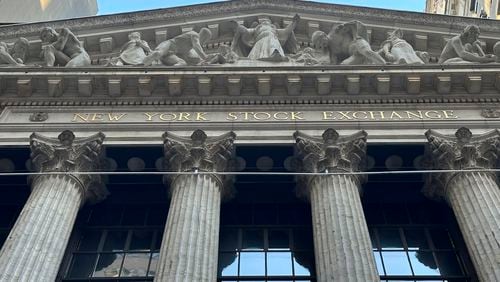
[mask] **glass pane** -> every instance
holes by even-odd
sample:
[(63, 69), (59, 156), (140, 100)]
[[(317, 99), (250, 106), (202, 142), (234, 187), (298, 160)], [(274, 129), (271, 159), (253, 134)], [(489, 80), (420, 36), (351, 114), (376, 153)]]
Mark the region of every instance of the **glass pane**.
[(94, 265), (95, 265), (96, 255), (92, 254), (74, 254), (73, 257), (70, 269), (68, 273), (68, 277), (71, 278), (83, 278), (90, 277), (93, 271)]
[(265, 253), (257, 252), (240, 252), (240, 276), (248, 276), (265, 275)]
[(380, 252), (373, 252), (376, 264), (376, 265), (379, 275), (384, 275), (384, 271), (382, 263), (381, 256)]
[(310, 229), (304, 229), (300, 228), (302, 229), (295, 229), (293, 234), (294, 238), (293, 237), (294, 243), (294, 249), (297, 250), (313, 250), (313, 241), (312, 230)]
[(436, 254), (439, 266), (440, 271), (442, 275), (462, 275), (462, 271), (458, 261), (457, 258), (456, 254), (453, 252), (436, 252)]
[(163, 239), (163, 230), (156, 232), (156, 236), (154, 244), (154, 250), (159, 250), (161, 246), (161, 243)]
[(4, 228), (9, 227), (10, 227), (14, 220), (12, 219), (15, 217), (17, 210), (12, 205), (11, 207), (5, 206), (0, 212), (0, 227)]
[(268, 234), (269, 238), (269, 248), (272, 249), (290, 250), (289, 243), (289, 231), (287, 230), (269, 230)]
[(123, 257), (123, 253), (119, 253), (115, 254), (102, 254), (100, 255), (93, 277), (119, 277), (120, 273), (120, 268), (122, 263)]
[(416, 275), (440, 275), (435, 262), (432, 252), (427, 252), (421, 251), (419, 252), (410, 252), (408, 253), (413, 270)]
[(425, 231), (424, 229), (405, 229), (404, 231), (409, 251), (410, 250), (414, 250), (429, 249), (429, 248), (426, 236)]
[(387, 275), (413, 275), (407, 257), (406, 252), (382, 252), (383, 261)]
[(254, 208), (254, 224), (276, 224), (277, 220), (277, 216), (276, 213), (277, 213), (275, 205), (256, 205)]
[(127, 207), (124, 212), (122, 223), (122, 225), (144, 225), (146, 217), (146, 210), (144, 207), (140, 206), (135, 206), (130, 207)]
[(106, 237), (106, 239), (103, 250), (106, 251), (123, 251), (125, 247), (125, 244), (127, 236), (127, 231), (108, 231)]
[(384, 250), (401, 250), (403, 249), (403, 245), (401, 239), (400, 234), (398, 229), (378, 229), (378, 234), (380, 242), (381, 248)]
[(263, 230), (258, 230), (253, 229), (249, 230), (243, 230), (243, 234), (242, 243), (243, 244), (242, 249), (263, 249), (264, 245)]
[(156, 225), (163, 226), (165, 223), (167, 216), (167, 212), (165, 209), (159, 208), (152, 208), (149, 213), (148, 215), (147, 224), (150, 225)]
[(159, 261), (159, 253), (152, 253), (151, 255), (151, 259), (149, 267), (148, 276), (154, 276), (156, 274), (158, 259)]
[(219, 259), (219, 266), (218, 275), (221, 276), (237, 276), (238, 274), (238, 255), (235, 251), (234, 253), (221, 253)]
[(314, 254), (311, 252), (293, 252), (294, 276), (295, 275), (311, 275), (315, 273), (314, 270), (315, 266), (314, 261), (315, 263)]
[(220, 237), (220, 250), (223, 251), (236, 251), (238, 248), (238, 229), (230, 228), (224, 228), (221, 230)]
[(369, 229), (370, 241), (372, 245), (372, 249), (374, 250), (377, 250), (378, 248), (378, 244), (376, 239), (376, 235), (374, 229), (371, 228)]
[(388, 224), (402, 224), (409, 223), (409, 219), (406, 212), (406, 207), (405, 205), (395, 204), (387, 204), (384, 210), (385, 212), (385, 217)]
[(102, 232), (99, 230), (100, 231), (94, 230), (89, 230), (85, 232), (84, 233), (80, 241), (80, 246), (79, 244), (78, 250), (83, 251), (96, 251), (98, 247), (100, 240)]
[(140, 250), (150, 250), (152, 241), (153, 233), (152, 231), (136, 230), (132, 231), (132, 236), (130, 245), (129, 250), (139, 251)]
[(275, 275), (277, 276), (282, 275), (292, 275), (292, 261), (290, 252), (267, 252), (267, 275)]
[(94, 225), (94, 226), (98, 225), (109, 226), (120, 225), (121, 221), (122, 213), (123, 208), (119, 206), (113, 206), (105, 208), (97, 206), (92, 210), (91, 215), (89, 221), (89, 225)]
[(150, 253), (127, 253), (125, 257), (122, 269), (120, 276), (125, 277), (136, 277), (140, 276), (143, 277), (147, 276), (147, 270), (149, 262)]
[(384, 224), (385, 220), (382, 212), (383, 210), (379, 205), (373, 204), (365, 204), (367, 205), (363, 205), (364, 210), (364, 214), (366, 218), (367, 223), (370, 224)]
[(435, 249), (452, 249), (453, 247), (450, 236), (449, 235), (446, 229), (430, 229), (429, 231), (434, 244)]

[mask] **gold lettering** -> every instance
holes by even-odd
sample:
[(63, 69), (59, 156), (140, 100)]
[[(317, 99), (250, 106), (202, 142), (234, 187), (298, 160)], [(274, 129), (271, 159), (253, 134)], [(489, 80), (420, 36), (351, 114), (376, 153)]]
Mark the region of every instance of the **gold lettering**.
[(254, 113), (252, 112), (239, 112), (244, 115), (244, 120), (249, 120), (249, 115)]
[(123, 118), (123, 117), (127, 115), (126, 113), (116, 114), (108, 113), (108, 117), (110, 121), (118, 121)]
[[(274, 113), (273, 117), (275, 118), (273, 119), (280, 120), (287, 120), (289, 117), (287, 112), (276, 112), (277, 113)], [(280, 116), (281, 114), (281, 118)]]
[(204, 112), (203, 113), (197, 112), (196, 119), (198, 121), (207, 121), (207, 118), (204, 116), (208, 113)]
[(146, 113), (146, 112), (142, 114), (146, 115), (147, 119), (146, 121), (152, 121), (152, 118), (157, 115), (159, 115), (159, 113)]
[(177, 115), (173, 113), (164, 113), (159, 116), (160, 120), (165, 121), (170, 121), (175, 120), (177, 119)]
[(352, 118), (348, 115), (352, 112), (349, 111), (345, 112), (339, 111), (339, 114), (342, 116), (338, 119), (341, 120), (345, 119), (352, 120)]
[(459, 117), (454, 114), (453, 110), (444, 110), (442, 111), (445, 118), (446, 119), (458, 119)]
[(403, 119), (403, 117), (398, 113), (394, 111), (392, 111), (390, 117), (391, 120), (395, 118), (393, 117), (396, 116), (400, 119)]
[(89, 114), (85, 114), (75, 113), (73, 117), (72, 123), (73, 122), (88, 122), (89, 120), (90, 115)]
[(414, 117), (419, 119), (423, 119), (424, 118), (422, 112), (422, 111), (418, 110), (420, 111), (416, 111), (418, 112), (416, 113), (410, 111), (406, 111), (406, 116), (407, 114), (408, 119), (412, 119)]
[(299, 115), (302, 115), (302, 112), (291, 112), (291, 119), (294, 120), (304, 120), (304, 118)]
[(334, 116), (332, 111), (326, 111), (328, 112), (323, 112), (323, 120), (335, 120), (336, 118)]
[(438, 113), (440, 112), (436, 111), (432, 110), (433, 111), (427, 111), (423, 114), (428, 118), (433, 119), (440, 119), (443, 117)]
[(90, 120), (95, 121), (103, 121), (103, 114), (101, 113), (95, 113), (92, 115), (92, 119)]
[(231, 112), (229, 112), (227, 118), (226, 116), (226, 120), (237, 120), (238, 118), (236, 114), (237, 113)]
[(190, 113), (183, 112), (179, 113), (179, 115), (178, 120), (181, 121), (184, 119), (184, 120), (188, 120), (189, 122), (190, 118)]
[[(368, 117), (367, 113), (363, 111), (359, 111), (361, 112), (353, 112), (353, 114), (352, 115), (354, 119), (367, 119)], [(361, 117), (357, 115), (359, 114), (363, 114), (364, 116), (365, 117)]]
[(257, 120), (267, 120), (271, 118), (271, 114), (270, 114), (266, 112), (257, 112), (253, 114), (254, 119)]
[(385, 119), (385, 115), (383, 111), (374, 112), (372, 111), (367, 112), (370, 114), (370, 118), (374, 120), (378, 118), (375, 117), (375, 113), (378, 113), (380, 115), (380, 119)]

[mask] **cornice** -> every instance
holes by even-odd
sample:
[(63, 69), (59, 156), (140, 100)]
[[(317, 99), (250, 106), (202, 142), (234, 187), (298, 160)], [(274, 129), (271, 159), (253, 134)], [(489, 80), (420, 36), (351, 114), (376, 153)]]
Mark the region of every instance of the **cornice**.
[(425, 25), (431, 27), (449, 27), (450, 31), (458, 32), (466, 26), (471, 24), (478, 25), (483, 32), (500, 33), (500, 27), (498, 21), (485, 19), (450, 16), (369, 8), (332, 4), (317, 3), (309, 1), (287, 0), (236, 0), (229, 1), (146, 11), (102, 16), (88, 17), (76, 19), (13, 25), (0, 27), (0, 37), (7, 38), (38, 34), (43, 27), (50, 26), (57, 28), (67, 27), (75, 31), (91, 29), (113, 28), (122, 25), (134, 25), (146, 23), (153, 21), (172, 22), (200, 17), (215, 17), (235, 13), (261, 9), (263, 10), (282, 11), (292, 13), (308, 13), (344, 19), (358, 19), (370, 21), (378, 21), (390, 23), (394, 25)]

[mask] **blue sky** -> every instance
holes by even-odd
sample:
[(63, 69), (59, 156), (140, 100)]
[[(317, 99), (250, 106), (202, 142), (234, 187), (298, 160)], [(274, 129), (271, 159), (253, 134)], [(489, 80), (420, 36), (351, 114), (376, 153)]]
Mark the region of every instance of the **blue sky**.
[[(99, 6), (99, 15), (145, 10), (146, 10), (179, 6), (196, 4), (200, 3), (221, 2), (221, 0), (172, 0), (98, 0)], [(331, 1), (323, 0), (324, 1), (318, 0), (315, 2), (331, 3), (352, 5), (390, 9), (423, 12), (425, 8), (425, 0), (329, 0)]]

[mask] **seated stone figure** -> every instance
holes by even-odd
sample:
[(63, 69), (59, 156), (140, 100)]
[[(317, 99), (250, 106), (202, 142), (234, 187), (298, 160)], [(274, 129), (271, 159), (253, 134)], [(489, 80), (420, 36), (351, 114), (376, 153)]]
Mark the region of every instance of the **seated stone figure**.
[(46, 66), (52, 66), (57, 65), (69, 67), (81, 67), (91, 65), (91, 60), (88, 54), (84, 49), (81, 42), (78, 39), (68, 28), (63, 28), (60, 33), (49, 27), (47, 27), (42, 30), (40, 37), (43, 43), (50, 43), (43, 47), (42, 54)]
[(210, 64), (223, 64), (230, 63), (230, 64), (234, 63), (238, 60), (239, 56), (228, 46), (226, 45), (220, 45), (218, 49), (218, 53), (211, 55), (209, 55), (209, 57), (205, 62), (205, 63)]
[(465, 28), (461, 34), (450, 39), (445, 46), (440, 56), (438, 63), (441, 64), (453, 64), (476, 63), (488, 63), (496, 61), (496, 56), (484, 53), (478, 40), (480, 33), (479, 27), (474, 25), (470, 25)]
[(144, 59), (144, 66), (151, 66), (155, 61), (159, 61), (165, 65), (169, 66), (173, 66), (196, 65), (210, 58), (208, 56), (204, 51), (202, 47), (212, 36), (211, 31), (207, 28), (202, 28), (199, 33), (194, 31), (189, 31), (161, 43), (157, 46), (155, 50)]
[(368, 34), (365, 25), (358, 21), (352, 21), (340, 25), (333, 29), (328, 36), (330, 44), (330, 51), (331, 61), (334, 63), (340, 59), (346, 58), (341, 61), (341, 64), (350, 65), (376, 64), (386, 64), (386, 61), (377, 52), (373, 51), (368, 41)]
[(128, 65), (138, 65), (142, 64), (147, 55), (152, 52), (147, 42), (141, 39), (141, 34), (138, 32), (133, 32), (128, 35), (129, 41), (125, 43), (122, 47), (120, 51), (120, 56), (111, 59), (109, 65), (117, 66)]
[(496, 63), (500, 63), (500, 41), (496, 43), (493, 48), (493, 55), (495, 55), (496, 59)]
[(8, 45), (4, 42), (0, 42), (0, 64), (6, 64), (18, 66), (24, 66), (25, 62), (26, 62), (27, 56), (29, 49), (29, 43), (26, 38), (20, 37), (14, 44), (11, 50), (9, 50)]
[(424, 52), (416, 52), (413, 48), (408, 42), (403, 39), (403, 33), (401, 29), (397, 29), (389, 34), (388, 39), (381, 44), (381, 49), (380, 51), (385, 58), (387, 62), (395, 64), (423, 64), (425, 63), (421, 56), (425, 58), (429, 56)]
[(302, 50), (296, 55), (291, 57), (295, 59), (295, 61), (299, 63), (303, 63), (306, 65), (325, 65), (331, 63), (329, 49), (329, 41), (330, 39), (326, 33), (318, 30), (313, 33), (311, 37), (311, 41), (314, 48), (308, 47)]

